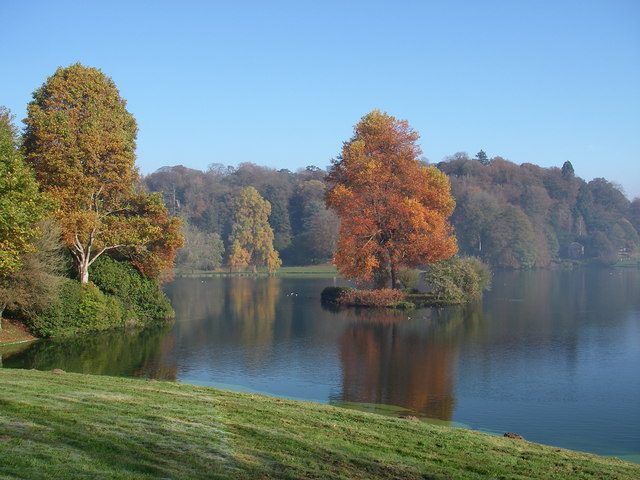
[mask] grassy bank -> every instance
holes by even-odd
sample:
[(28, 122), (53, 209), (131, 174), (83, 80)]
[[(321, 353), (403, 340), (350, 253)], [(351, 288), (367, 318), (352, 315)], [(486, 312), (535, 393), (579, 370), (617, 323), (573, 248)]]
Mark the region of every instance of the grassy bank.
[(0, 369), (0, 479), (91, 478), (127, 479), (282, 478), (376, 479), (381, 478), (462, 479), (483, 478), (640, 479), (640, 465), (463, 430), (436, 426), (410, 420), (385, 417), (326, 406), (170, 383), (61, 373)]

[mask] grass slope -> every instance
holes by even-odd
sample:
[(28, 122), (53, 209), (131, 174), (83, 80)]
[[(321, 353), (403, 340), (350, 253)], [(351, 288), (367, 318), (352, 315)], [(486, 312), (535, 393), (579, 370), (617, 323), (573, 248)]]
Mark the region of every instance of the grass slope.
[(49, 479), (86, 478), (131, 479), (169, 478), (176, 479), (242, 478), (411, 479), (537, 478), (552, 479), (640, 479), (640, 465), (473, 432), (313, 404), (172, 383), (61, 373), (0, 369), (0, 479)]

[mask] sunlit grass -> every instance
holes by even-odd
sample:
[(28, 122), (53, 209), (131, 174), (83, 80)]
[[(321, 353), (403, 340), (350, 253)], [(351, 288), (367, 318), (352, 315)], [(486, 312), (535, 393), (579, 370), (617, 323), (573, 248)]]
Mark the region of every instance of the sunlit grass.
[(72, 374), (0, 369), (0, 478), (58, 479), (77, 478), (141, 479), (160, 478), (190, 479), (221, 478), (308, 478), (353, 479), (403, 478), (462, 479), (485, 478), (631, 479), (640, 478), (640, 465), (474, 432), (314, 404), (172, 383)]

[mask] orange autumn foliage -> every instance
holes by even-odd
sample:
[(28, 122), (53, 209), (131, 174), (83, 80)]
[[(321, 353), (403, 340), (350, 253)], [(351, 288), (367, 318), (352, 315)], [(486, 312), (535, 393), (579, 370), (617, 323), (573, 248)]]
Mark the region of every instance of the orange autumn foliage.
[(422, 153), (416, 142), (420, 136), (405, 122), (374, 109), (354, 127), (354, 136), (343, 146), (341, 154), (332, 164), (327, 178), (330, 187), (325, 199), (328, 207), (336, 211), (341, 221), (340, 236), (334, 262), (342, 274), (361, 283), (377, 280), (380, 287), (390, 278), (392, 287), (397, 288), (397, 276), (399, 269), (432, 263), (457, 253), (456, 239), (448, 220), (455, 206), (447, 177), (434, 167), (426, 167), (417, 158)]

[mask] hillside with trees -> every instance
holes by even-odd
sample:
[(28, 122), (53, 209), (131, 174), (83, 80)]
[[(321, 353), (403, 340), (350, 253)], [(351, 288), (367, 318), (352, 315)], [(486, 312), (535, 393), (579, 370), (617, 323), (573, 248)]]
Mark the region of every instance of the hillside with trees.
[(278, 170), (249, 163), (242, 163), (236, 168), (213, 164), (205, 172), (181, 166), (163, 167), (142, 179), (143, 187), (152, 192), (161, 192), (166, 206), (172, 215), (181, 217), (184, 223), (185, 247), (178, 252), (176, 263), (178, 267), (200, 270), (217, 268), (228, 265), (233, 243), (237, 237), (237, 225), (239, 201), (244, 190), (251, 186), (269, 205), (268, 223), (273, 235), (272, 245), (285, 265), (317, 264), (330, 261), (335, 251), (339, 226), (337, 215), (324, 206), (326, 172), (312, 165), (295, 173), (284, 169)]
[[(544, 168), (533, 164), (516, 164), (497, 156), (490, 158), (482, 151), (474, 159), (461, 152), (434, 166), (448, 176), (456, 206), (450, 221), (454, 226), (460, 253), (479, 257), (494, 267), (519, 269), (548, 267), (559, 261), (572, 258), (600, 264), (611, 264), (637, 253), (639, 245), (640, 215), (640, 199), (628, 200), (618, 186), (602, 178), (586, 181), (575, 175), (572, 164), (568, 161), (561, 167)], [(142, 184), (150, 191), (162, 192), (165, 204), (172, 214), (183, 218), (186, 246), (178, 252), (177, 265), (184, 268), (209, 269), (226, 265), (230, 250), (235, 202), (243, 189), (253, 186), (272, 208), (268, 220), (274, 235), (273, 245), (285, 265), (317, 264), (330, 261), (337, 248), (339, 221), (335, 211), (325, 208), (324, 199), (328, 187), (326, 171), (312, 165), (298, 171), (280, 170), (244, 162), (235, 168), (214, 163), (205, 172), (181, 166), (164, 167), (142, 179)]]
[(629, 201), (617, 186), (603, 178), (597, 178), (588, 182), (576, 176), (572, 164), (566, 161), (561, 168), (544, 168), (528, 163), (517, 165), (500, 157), (488, 158), (482, 151), (473, 160), (465, 154), (457, 154), (438, 164), (438, 168), (448, 175), (457, 205), (452, 218), (462, 253), (480, 257), (495, 267), (512, 268), (547, 267), (559, 259), (584, 259), (601, 264), (612, 264), (636, 253), (640, 244), (638, 236), (640, 199)]

